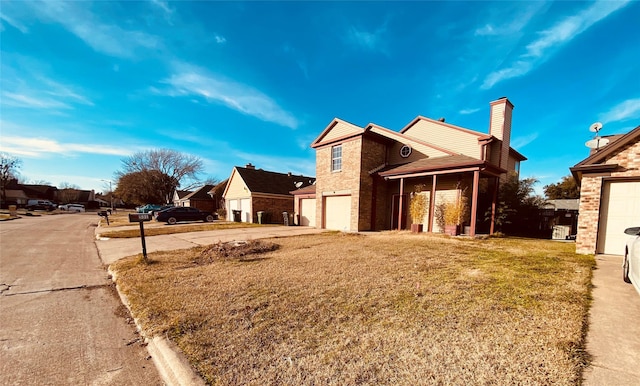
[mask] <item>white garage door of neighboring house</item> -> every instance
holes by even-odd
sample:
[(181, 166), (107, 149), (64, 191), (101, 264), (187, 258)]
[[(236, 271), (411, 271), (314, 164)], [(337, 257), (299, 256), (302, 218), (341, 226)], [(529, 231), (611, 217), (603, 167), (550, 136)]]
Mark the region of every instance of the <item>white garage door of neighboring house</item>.
[(331, 196), (325, 197), (324, 211), (325, 227), (327, 229), (345, 231), (350, 231), (351, 199), (351, 195), (347, 196)]
[(316, 198), (308, 198), (306, 199), (300, 199), (300, 225), (305, 226), (316, 226)]
[(240, 200), (234, 200), (236, 199), (232, 200), (228, 200), (229, 204), (229, 207), (227, 215), (228, 219), (228, 221), (232, 221), (234, 220), (233, 215), (233, 210), (239, 210)]
[(605, 182), (603, 186), (603, 190), (600, 214), (600, 219), (598, 241), (598, 245), (597, 249), (599, 253), (622, 255), (624, 252), (624, 246), (628, 236), (623, 233), (626, 228), (634, 226), (640, 226), (640, 181), (622, 181), (620, 182)]
[(247, 198), (245, 199), (241, 199), (240, 202), (240, 208), (239, 208), (242, 212), (242, 222), (252, 222), (251, 209), (251, 199)]
[(241, 222), (251, 222), (252, 219), (251, 214), (251, 199), (248, 198), (244, 199), (236, 199), (228, 200), (229, 204), (229, 210), (227, 216), (229, 221), (234, 221), (233, 214), (233, 210), (239, 210), (242, 212), (241, 217)]

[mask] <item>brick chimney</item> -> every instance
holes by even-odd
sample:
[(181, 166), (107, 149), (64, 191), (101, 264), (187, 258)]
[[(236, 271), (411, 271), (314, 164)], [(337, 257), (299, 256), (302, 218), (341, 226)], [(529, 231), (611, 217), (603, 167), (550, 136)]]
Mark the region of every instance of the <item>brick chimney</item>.
[(513, 105), (506, 97), (502, 97), (497, 100), (490, 103), (490, 117), (489, 134), (495, 137), (501, 141), (501, 144), (499, 160), (499, 166), (504, 169), (507, 169), (510, 145), (511, 129)]

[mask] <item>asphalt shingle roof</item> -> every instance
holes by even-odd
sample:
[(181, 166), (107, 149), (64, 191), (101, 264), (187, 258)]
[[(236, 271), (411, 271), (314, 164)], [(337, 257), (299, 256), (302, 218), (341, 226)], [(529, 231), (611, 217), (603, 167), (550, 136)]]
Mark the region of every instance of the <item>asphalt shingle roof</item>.
[(235, 168), (246, 184), (249, 190), (254, 193), (265, 193), (272, 194), (289, 195), (291, 191), (307, 186), (312, 185), (315, 181), (315, 177), (311, 177), (299, 175), (292, 175), (281, 173), (267, 171), (260, 169), (256, 169), (240, 167)]

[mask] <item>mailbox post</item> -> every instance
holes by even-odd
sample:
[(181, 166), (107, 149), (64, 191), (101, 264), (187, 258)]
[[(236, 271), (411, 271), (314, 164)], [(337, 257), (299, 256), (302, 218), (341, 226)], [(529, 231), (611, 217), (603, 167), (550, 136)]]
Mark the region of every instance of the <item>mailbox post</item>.
[(142, 247), (142, 251), (145, 262), (147, 259), (146, 245), (144, 231), (144, 227), (143, 225), (145, 221), (150, 221), (153, 216), (149, 213), (129, 213), (129, 222), (138, 222), (140, 227), (140, 232)]

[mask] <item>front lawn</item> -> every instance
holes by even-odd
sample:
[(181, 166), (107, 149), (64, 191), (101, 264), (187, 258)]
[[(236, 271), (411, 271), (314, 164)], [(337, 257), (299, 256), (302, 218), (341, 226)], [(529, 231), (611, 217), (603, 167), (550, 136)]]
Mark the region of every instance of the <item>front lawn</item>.
[(166, 335), (184, 351), (194, 367), (209, 384), (231, 385), (302, 384), (368, 385), (465, 384), (578, 384), (588, 359), (584, 349), (594, 257), (574, 254), (575, 244), (538, 240), (514, 239), (475, 240), (391, 232), (364, 236), (355, 234), (326, 234), (270, 239), (280, 247), (274, 251), (238, 257), (211, 254), (206, 247), (150, 254), (151, 263), (143, 264), (135, 256), (113, 264), (121, 290), (127, 295), (134, 315), (148, 334)]

